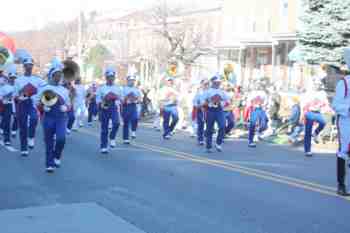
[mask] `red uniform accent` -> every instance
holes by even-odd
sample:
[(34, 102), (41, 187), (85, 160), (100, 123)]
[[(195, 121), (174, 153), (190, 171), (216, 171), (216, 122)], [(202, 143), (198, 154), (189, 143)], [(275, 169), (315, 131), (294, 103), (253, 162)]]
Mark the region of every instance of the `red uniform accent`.
[(197, 107), (193, 107), (192, 112), (192, 121), (195, 121), (197, 117), (198, 109)]
[(37, 94), (37, 88), (30, 83), (29, 83), (25, 85), (22, 90), (23, 94), (27, 97), (30, 97), (36, 94)]
[(254, 108), (253, 105), (249, 105), (245, 107), (243, 114), (244, 122), (248, 122), (250, 117), (250, 115)]

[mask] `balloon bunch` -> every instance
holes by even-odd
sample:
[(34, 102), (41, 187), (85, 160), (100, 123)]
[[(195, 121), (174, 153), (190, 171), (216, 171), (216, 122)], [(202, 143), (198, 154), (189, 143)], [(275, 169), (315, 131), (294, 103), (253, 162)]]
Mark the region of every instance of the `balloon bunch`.
[(0, 33), (0, 70), (4, 70), (5, 69), (14, 62), (14, 54), (16, 51), (16, 49), (14, 41), (10, 37), (5, 34), (1, 32)]

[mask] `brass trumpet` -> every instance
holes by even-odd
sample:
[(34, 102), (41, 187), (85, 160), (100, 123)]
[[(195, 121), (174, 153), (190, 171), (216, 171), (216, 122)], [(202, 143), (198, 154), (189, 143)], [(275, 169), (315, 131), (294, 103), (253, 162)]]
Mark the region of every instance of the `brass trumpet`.
[(58, 100), (58, 96), (54, 91), (50, 90), (47, 90), (43, 92), (40, 100), (41, 104), (42, 104), (46, 107), (50, 107), (54, 106), (57, 102)]

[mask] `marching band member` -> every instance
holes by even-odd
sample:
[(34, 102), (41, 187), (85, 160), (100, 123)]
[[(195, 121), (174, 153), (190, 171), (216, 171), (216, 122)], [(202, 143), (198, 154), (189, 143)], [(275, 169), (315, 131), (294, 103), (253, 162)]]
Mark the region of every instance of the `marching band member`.
[(136, 132), (138, 121), (138, 117), (137, 104), (140, 103), (141, 99), (141, 94), (140, 90), (136, 87), (135, 86), (136, 77), (133, 75), (131, 75), (127, 77), (127, 86), (124, 87), (123, 92), (123, 104), (122, 108), (123, 124), (123, 136), (124, 144), (128, 144), (130, 143), (129, 138), (129, 130), (131, 124), (131, 138), (134, 139), (136, 138)]
[(204, 93), (208, 90), (209, 86), (209, 81), (205, 79), (203, 79), (200, 84), (200, 88), (199, 89), (194, 97), (193, 101), (192, 120), (197, 122), (197, 140), (199, 145), (204, 145), (204, 137), (205, 117), (205, 113), (203, 107), (204, 101), (205, 103), (204, 97)]
[(110, 141), (110, 145), (112, 148), (116, 146), (116, 142), (115, 140), (118, 129), (120, 124), (119, 113), (119, 102), (122, 97), (122, 91), (120, 87), (114, 84), (116, 77), (116, 71), (112, 68), (108, 68), (105, 72), (106, 84), (101, 86), (97, 90), (96, 97), (96, 101), (99, 107), (100, 114), (101, 128), (101, 142), (100, 146), (102, 154), (108, 154), (108, 140), (109, 122), (112, 121), (112, 128), (109, 137)]
[(258, 91), (257, 92), (253, 92), (251, 97), (249, 101), (250, 105), (248, 108), (249, 109), (246, 113), (248, 117), (249, 121), (248, 126), (248, 147), (256, 147), (256, 142), (255, 144), (254, 140), (256, 129), (256, 127), (258, 127), (257, 132), (258, 130), (258, 138), (261, 139), (261, 136), (264, 131), (268, 128), (268, 118), (266, 113), (264, 109), (264, 104), (266, 99), (263, 93)]
[(221, 145), (223, 142), (225, 131), (225, 118), (223, 109), (228, 105), (229, 99), (225, 91), (220, 88), (221, 82), (221, 78), (219, 75), (215, 75), (210, 79), (211, 83), (211, 87), (206, 91), (204, 92), (203, 97), (205, 100), (205, 106), (207, 106), (206, 119), (206, 148), (208, 153), (211, 153), (212, 145), (212, 138), (214, 131), (214, 125), (216, 121), (218, 128), (218, 133), (216, 141), (215, 147), (218, 152), (222, 151)]
[(1, 77), (0, 78), (0, 114), (2, 117), (1, 124), (3, 132), (4, 140), (4, 145), (6, 146), (10, 146), (11, 144), (10, 137), (11, 127), (11, 118), (13, 110), (13, 101), (14, 87), (8, 84), (8, 80), (3, 76)]
[[(349, 158), (350, 140), (350, 96), (349, 92), (350, 82), (350, 76), (348, 75), (338, 82), (336, 88), (336, 92), (335, 96), (333, 100), (332, 106), (337, 115), (337, 124), (338, 132), (339, 148), (337, 154), (337, 175), (338, 187), (337, 194), (344, 196), (350, 196), (350, 193), (348, 193), (345, 183), (346, 169), (346, 162)], [(345, 48), (345, 60), (350, 70), (350, 48)]]
[(44, 137), (46, 148), (46, 171), (50, 173), (54, 172), (55, 168), (61, 166), (61, 158), (65, 143), (66, 132), (67, 116), (67, 112), (71, 105), (69, 97), (69, 93), (67, 89), (60, 84), (63, 76), (62, 69), (61, 67), (54, 67), (50, 69), (48, 76), (48, 85), (40, 89), (37, 100), (38, 108), (42, 110), (43, 114), (42, 123), (44, 133)]
[[(318, 89), (316, 91), (312, 91), (309, 93), (302, 99), (309, 100), (305, 104), (303, 109), (305, 114), (303, 116), (305, 123), (304, 148), (305, 156), (310, 157), (313, 155), (311, 149), (311, 140), (312, 138), (317, 145), (319, 142), (319, 135), (326, 125), (326, 122), (322, 113), (333, 112), (331, 111), (326, 92), (322, 90)], [(319, 126), (313, 131), (313, 127), (316, 122)]]
[(75, 86), (74, 84), (75, 92), (74, 104), (75, 118), (75, 124), (72, 128), (77, 129), (79, 127), (83, 127), (83, 120), (86, 109), (85, 105), (86, 91), (84, 85), (82, 85), (81, 80), (81, 78), (79, 78), (75, 80)]
[[(163, 116), (163, 139), (169, 140), (179, 120), (178, 111), (178, 103), (179, 93), (175, 90), (174, 83), (174, 78), (169, 76), (167, 79), (166, 85), (161, 89), (160, 97), (161, 105), (161, 112)], [(170, 121), (170, 117), (171, 119), (171, 124)]]
[(97, 84), (94, 82), (91, 87), (88, 88), (86, 98), (86, 103), (88, 107), (88, 125), (92, 125), (92, 120), (97, 117), (98, 110), (96, 102), (96, 98)]
[[(33, 99), (38, 92), (38, 89), (46, 84), (44, 80), (37, 76), (32, 75), (33, 65), (33, 58), (26, 58), (23, 60), (24, 70), (24, 75), (19, 77), (15, 81), (15, 99), (17, 104), (16, 107), (16, 111), (19, 127), (20, 136), (21, 152), (21, 156), (29, 156), (28, 147), (30, 149), (34, 148), (34, 142), (35, 132), (38, 121), (38, 116), (36, 107), (34, 106)], [(29, 119), (29, 128), (28, 125), (28, 117)]]

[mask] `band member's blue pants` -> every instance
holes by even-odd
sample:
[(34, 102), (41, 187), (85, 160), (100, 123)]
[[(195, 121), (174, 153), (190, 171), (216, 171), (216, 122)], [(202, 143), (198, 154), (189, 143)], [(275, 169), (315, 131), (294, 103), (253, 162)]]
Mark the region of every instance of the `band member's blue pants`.
[(109, 137), (110, 140), (114, 140), (116, 137), (117, 132), (119, 128), (120, 122), (119, 116), (119, 112), (116, 106), (112, 106), (107, 109), (101, 109), (100, 111), (101, 131), (101, 142), (100, 147), (103, 148), (107, 148), (108, 142), (109, 124), (110, 120), (112, 123), (112, 128)]
[(205, 124), (204, 113), (202, 109), (198, 109), (197, 114), (197, 138), (198, 142), (203, 142), (204, 140), (204, 128)]
[(1, 124), (1, 128), (3, 129), (4, 140), (5, 144), (6, 142), (10, 142), (10, 135), (11, 125), (12, 107), (13, 107), (12, 103), (8, 104), (5, 104), (4, 106), (4, 110), (1, 114), (2, 118)]
[(75, 116), (74, 111), (75, 110), (71, 109), (67, 112), (68, 121), (67, 119), (67, 129), (71, 130), (73, 126), (75, 121)]
[[(44, 137), (46, 148), (46, 167), (53, 167), (55, 166), (54, 159), (59, 159), (61, 158), (65, 143), (66, 131), (67, 119), (66, 115), (61, 115), (63, 116), (59, 117), (44, 116), (42, 123), (44, 133)], [(56, 136), (56, 138), (53, 137)]]
[(226, 111), (224, 112), (226, 124), (225, 125), (225, 134), (229, 134), (233, 128), (234, 128), (235, 124), (234, 116), (232, 111)]
[(122, 114), (123, 118), (123, 140), (128, 140), (129, 138), (129, 129), (131, 125), (131, 131), (135, 132), (137, 128), (138, 120), (138, 116), (137, 105), (135, 104), (126, 104), (124, 105), (123, 106)]
[(215, 123), (217, 124), (218, 128), (218, 133), (217, 137), (216, 142), (217, 145), (221, 145), (223, 141), (224, 137), (225, 129), (225, 118), (224, 111), (220, 107), (218, 108), (208, 108), (206, 123), (206, 148), (208, 149), (212, 148), (212, 138), (214, 131), (214, 127)]
[(91, 123), (94, 116), (95, 117), (96, 117), (98, 112), (98, 110), (97, 103), (94, 101), (93, 101), (89, 103), (88, 108), (88, 123)]
[(13, 131), (17, 131), (18, 129), (18, 121), (15, 113), (13, 113), (12, 116), (12, 125), (11, 130)]
[[(21, 152), (22, 151), (27, 151), (28, 147), (28, 138), (33, 138), (35, 137), (35, 133), (36, 127), (38, 123), (38, 113), (31, 99), (26, 99), (28, 100), (20, 101), (17, 105), (17, 116), (20, 135)], [(29, 126), (28, 123), (28, 118), (29, 120)]]

